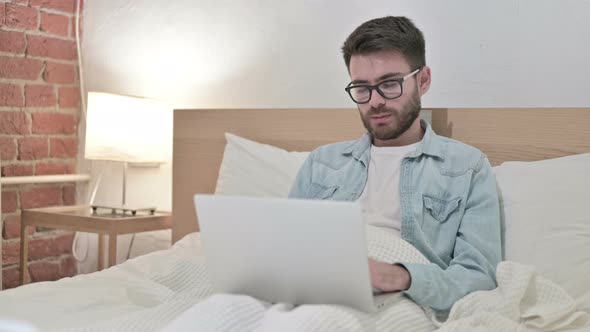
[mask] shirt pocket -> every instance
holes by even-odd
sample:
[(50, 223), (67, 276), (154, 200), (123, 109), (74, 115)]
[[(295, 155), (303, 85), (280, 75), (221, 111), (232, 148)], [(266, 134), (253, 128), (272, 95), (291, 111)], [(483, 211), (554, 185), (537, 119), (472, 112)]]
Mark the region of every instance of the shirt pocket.
[(313, 199), (321, 199), (319, 200), (329, 199), (333, 197), (336, 192), (339, 188), (339, 186), (331, 186), (329, 187), (322, 185), (314, 183), (311, 183), (307, 196), (308, 198)]
[(460, 197), (449, 199), (441, 199), (424, 193), (423, 198), (423, 212), (421, 229), (429, 245), (439, 257), (445, 257), (444, 261), (450, 260), (455, 243), (459, 226), (461, 222), (461, 204), (462, 198)]
[(457, 210), (459, 206), (462, 199), (459, 197), (449, 200), (445, 200), (425, 194), (423, 196), (423, 202), (425, 210), (429, 215), (437, 221), (441, 223), (445, 222), (450, 219), (451, 214)]

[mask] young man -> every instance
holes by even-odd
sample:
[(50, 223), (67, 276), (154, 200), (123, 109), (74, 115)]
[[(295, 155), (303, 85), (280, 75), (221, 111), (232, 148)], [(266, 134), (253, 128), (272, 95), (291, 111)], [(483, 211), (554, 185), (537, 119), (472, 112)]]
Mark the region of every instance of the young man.
[(359, 201), (367, 223), (388, 229), (413, 245), (430, 260), (431, 264), (388, 264), (369, 259), (372, 286), (384, 292), (402, 291), (418, 304), (440, 310), (448, 310), (456, 301), (470, 292), (495, 288), (495, 269), (501, 258), (500, 221), (496, 185), (489, 162), (484, 154), (475, 148), (448, 138), (437, 136), (426, 122), (420, 121), (421, 98), (429, 89), (431, 82), (431, 70), (425, 63), (425, 45), (422, 32), (406, 17), (385, 17), (366, 22), (357, 28), (344, 43), (342, 50), (351, 80), (345, 89), (358, 107), (361, 119), (368, 133), (357, 141), (336, 143), (321, 147), (312, 152), (300, 170), (289, 196), (296, 198)]

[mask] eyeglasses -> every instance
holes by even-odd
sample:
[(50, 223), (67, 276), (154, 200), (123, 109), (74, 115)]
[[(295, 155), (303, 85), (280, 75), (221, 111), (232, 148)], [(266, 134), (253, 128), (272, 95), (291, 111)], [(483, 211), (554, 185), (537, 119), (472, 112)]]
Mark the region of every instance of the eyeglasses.
[(400, 97), (403, 93), (403, 82), (407, 79), (418, 73), (422, 68), (419, 68), (401, 78), (386, 80), (374, 85), (355, 85), (351, 82), (345, 89), (353, 101), (358, 104), (364, 104), (369, 102), (371, 98), (373, 90), (376, 90), (384, 99), (395, 99)]

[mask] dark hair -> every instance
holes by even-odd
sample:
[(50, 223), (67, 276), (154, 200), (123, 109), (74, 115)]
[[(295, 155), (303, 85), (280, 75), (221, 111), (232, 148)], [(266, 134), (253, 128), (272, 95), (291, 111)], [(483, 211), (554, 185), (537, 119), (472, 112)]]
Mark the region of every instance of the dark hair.
[(425, 66), (425, 42), (422, 32), (415, 26), (411, 20), (405, 17), (400, 17), (388, 16), (386, 17), (373, 19), (364, 23), (358, 27), (351, 33), (342, 46), (343, 57), (348, 69), (352, 55), (365, 54), (385, 50), (392, 50), (400, 52), (406, 59), (410, 65), (412, 70)]

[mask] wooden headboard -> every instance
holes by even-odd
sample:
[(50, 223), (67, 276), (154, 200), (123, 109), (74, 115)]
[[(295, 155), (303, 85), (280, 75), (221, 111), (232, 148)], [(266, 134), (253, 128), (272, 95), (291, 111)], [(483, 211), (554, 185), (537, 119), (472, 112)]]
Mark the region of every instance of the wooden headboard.
[[(172, 238), (174, 243), (185, 235), (198, 229), (192, 198), (195, 193), (213, 193), (225, 145), (224, 133), (229, 132), (263, 143), (271, 144), (290, 151), (309, 151), (318, 146), (334, 142), (358, 138), (365, 132), (356, 109), (296, 109), (262, 110), (240, 109), (229, 110), (220, 109), (216, 110), (174, 110), (173, 183), (173, 227)], [(432, 114), (432, 125), (435, 132), (464, 142), (477, 147), (486, 153), (494, 166), (506, 161), (531, 161), (590, 152), (590, 109), (433, 109)]]

